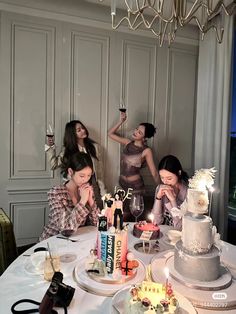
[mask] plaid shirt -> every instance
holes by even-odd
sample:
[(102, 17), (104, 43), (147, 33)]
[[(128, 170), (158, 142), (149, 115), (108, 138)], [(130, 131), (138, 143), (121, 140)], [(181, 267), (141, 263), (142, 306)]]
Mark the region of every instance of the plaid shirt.
[(99, 210), (95, 201), (93, 207), (85, 206), (79, 202), (74, 206), (73, 202), (67, 189), (65, 185), (60, 185), (52, 188), (48, 193), (49, 208), (50, 208), (49, 216), (49, 220), (48, 224), (44, 228), (42, 234), (39, 239), (41, 241), (51, 236), (55, 235), (59, 233), (63, 230), (67, 229), (76, 231), (79, 227), (84, 225), (88, 220), (91, 225), (97, 225), (98, 219)]

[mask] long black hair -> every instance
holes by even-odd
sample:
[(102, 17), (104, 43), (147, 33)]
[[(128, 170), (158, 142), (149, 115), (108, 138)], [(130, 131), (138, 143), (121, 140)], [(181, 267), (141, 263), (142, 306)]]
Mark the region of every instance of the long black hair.
[(145, 127), (145, 132), (144, 137), (146, 138), (150, 138), (154, 136), (156, 132), (156, 129), (153, 124), (146, 122), (145, 123), (141, 123), (139, 124)]
[(92, 170), (93, 172), (93, 163), (91, 157), (86, 153), (78, 151), (68, 157), (65, 161), (63, 157), (62, 170), (62, 172), (64, 176), (67, 176), (68, 170), (70, 167), (73, 171), (73, 172), (82, 170), (83, 169), (87, 167), (90, 167)]
[(158, 167), (158, 171), (162, 170), (166, 170), (174, 174), (178, 177), (178, 181), (180, 182), (183, 181), (186, 183), (188, 183), (189, 176), (188, 176), (187, 172), (184, 171), (180, 162), (178, 158), (172, 155), (168, 155), (164, 157), (163, 157), (159, 163)]
[(86, 138), (84, 138), (85, 149), (90, 156), (98, 160), (95, 145), (93, 144), (97, 143), (89, 137), (89, 133), (87, 129), (83, 123), (81, 121), (77, 120), (72, 120), (66, 124), (63, 142), (65, 150), (64, 152), (64, 156), (63, 158), (65, 163), (67, 162), (66, 160), (74, 153), (79, 151), (77, 140), (76, 129), (76, 124), (80, 124), (83, 129), (85, 130), (86, 134)]

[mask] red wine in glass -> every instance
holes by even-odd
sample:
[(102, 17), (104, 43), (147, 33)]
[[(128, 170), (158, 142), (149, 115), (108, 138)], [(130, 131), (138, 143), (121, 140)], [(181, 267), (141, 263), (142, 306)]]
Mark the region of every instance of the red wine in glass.
[(119, 108), (119, 111), (125, 113), (126, 112), (126, 108)]

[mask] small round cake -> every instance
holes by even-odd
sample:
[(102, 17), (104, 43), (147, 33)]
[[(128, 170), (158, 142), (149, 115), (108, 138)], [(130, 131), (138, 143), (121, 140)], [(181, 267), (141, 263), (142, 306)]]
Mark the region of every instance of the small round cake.
[(160, 227), (155, 225), (152, 223), (148, 223), (145, 221), (140, 221), (142, 222), (135, 223), (133, 230), (133, 235), (138, 238), (142, 238), (142, 237), (148, 240), (154, 240), (158, 239), (160, 231)]
[(125, 313), (128, 314), (146, 314), (146, 313), (150, 314), (172, 313), (170, 314), (178, 313), (179, 305), (178, 301), (175, 296), (172, 289), (170, 283), (167, 288), (162, 284), (146, 281), (144, 281), (140, 284), (136, 284), (135, 286), (131, 287), (128, 293), (127, 297), (125, 301)]

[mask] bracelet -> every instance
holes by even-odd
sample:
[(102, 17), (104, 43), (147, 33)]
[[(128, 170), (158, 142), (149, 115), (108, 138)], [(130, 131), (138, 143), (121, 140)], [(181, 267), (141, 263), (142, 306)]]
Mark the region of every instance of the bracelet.
[(160, 200), (159, 201), (162, 199), (157, 197), (156, 196), (156, 200)]

